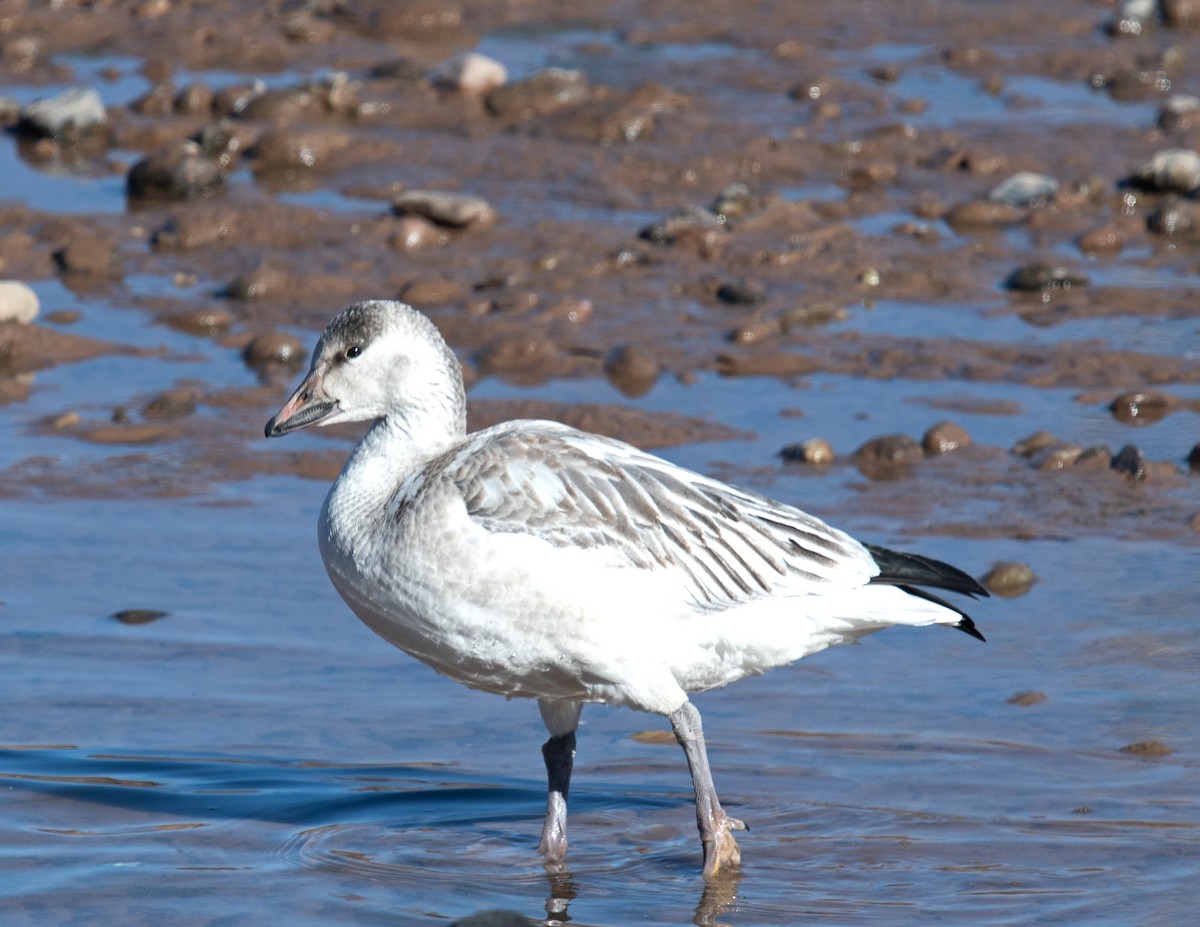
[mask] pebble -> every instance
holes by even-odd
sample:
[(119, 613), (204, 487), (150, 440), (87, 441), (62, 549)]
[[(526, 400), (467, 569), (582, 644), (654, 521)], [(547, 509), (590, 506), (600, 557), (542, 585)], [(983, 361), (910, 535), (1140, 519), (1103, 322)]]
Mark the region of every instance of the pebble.
[(461, 303), (469, 297), (470, 291), (467, 285), (460, 280), (446, 277), (426, 276), (413, 279), (404, 284), (399, 291), (400, 298), (411, 305), (420, 306), (442, 305), (452, 303)]
[(181, 114), (189, 114), (206, 115), (212, 112), (214, 107), (214, 94), (212, 90), (207, 84), (200, 82), (193, 82), (182, 88), (177, 94), (174, 101), (174, 109)]
[(603, 370), (609, 381), (626, 396), (635, 398), (647, 394), (655, 384), (660, 374), (660, 366), (654, 354), (644, 347), (634, 344), (621, 344), (610, 349), (604, 357)]
[(1171, 747), (1158, 740), (1148, 740), (1129, 744), (1119, 748), (1121, 752), (1141, 756), (1157, 757), (1169, 755), (1174, 752)]
[(1048, 448), (1034, 456), (1033, 463), (1036, 469), (1045, 472), (1050, 472), (1063, 470), (1074, 465), (1084, 450), (1077, 445), (1067, 444), (1060, 444), (1055, 446)]
[(449, 927), (535, 927), (536, 923), (522, 914), (512, 911), (499, 909), (478, 912), (453, 922)]
[(91, 88), (74, 88), (52, 97), (36, 101), (23, 108), (17, 126), (18, 133), (28, 136), (53, 138), (62, 141), (71, 141), (103, 127), (107, 121), (107, 114), (99, 92)]
[(247, 365), (255, 369), (275, 365), (297, 365), (307, 358), (303, 347), (297, 338), (287, 334), (276, 332), (268, 332), (254, 336), (244, 349), (242, 356)]
[(760, 213), (764, 207), (762, 199), (753, 193), (747, 184), (740, 182), (735, 182), (724, 189), (715, 197), (713, 203), (709, 206), (710, 211), (720, 219), (733, 217), (742, 218)]
[(429, 82), (435, 87), (456, 92), (474, 94), (485, 94), (507, 83), (508, 75), (506, 67), (494, 58), (475, 52), (463, 52), (451, 58), (434, 68), (428, 76)]
[(1194, 472), (1200, 472), (1200, 441), (1193, 446), (1186, 459), (1190, 469)]
[(1014, 174), (988, 192), (987, 200), (1015, 207), (1042, 207), (1052, 201), (1059, 188), (1059, 182), (1051, 176), (1033, 172), (1023, 171)]
[(1147, 462), (1141, 450), (1134, 445), (1126, 444), (1113, 457), (1111, 463), (1112, 469), (1119, 473), (1128, 475), (1135, 481), (1139, 481), (1145, 478)]
[(1167, 99), (1157, 119), (1159, 128), (1169, 131), (1174, 129), (1187, 130), (1200, 126), (1200, 97), (1189, 94), (1174, 94)]
[(558, 353), (556, 346), (550, 341), (536, 336), (513, 334), (496, 339), (477, 353), (475, 360), (478, 372), (482, 375), (536, 375), (537, 370), (554, 360)]
[(1159, 7), (1164, 25), (1170, 28), (1190, 28), (1200, 24), (1200, 4), (1195, 0), (1159, 0)]
[(301, 128), (285, 126), (268, 129), (259, 139), (252, 152), (257, 164), (263, 168), (271, 170), (288, 170), (325, 167), (338, 154), (348, 149), (352, 143), (352, 137), (342, 132), (328, 127)]
[(223, 308), (205, 308), (187, 312), (172, 314), (161, 317), (162, 321), (175, 330), (198, 336), (216, 336), (229, 331), (235, 323), (235, 315)]
[(780, 455), (784, 462), (820, 466), (832, 464), (836, 456), (830, 443), (824, 438), (817, 437), (804, 440), (796, 444), (788, 445), (781, 449)]
[(121, 266), (122, 262), (119, 250), (101, 239), (90, 237), (80, 237), (54, 252), (53, 256), (59, 271), (65, 275), (97, 278), (104, 277), (118, 278), (122, 275)]
[(1156, 7), (1158, 0), (1125, 0), (1114, 13), (1108, 25), (1108, 32), (1114, 36), (1133, 36), (1140, 35), (1146, 25), (1153, 22), (1157, 13)]
[(1009, 561), (1002, 561), (993, 565), (981, 579), (982, 585), (1000, 598), (1014, 598), (1028, 593), (1035, 581), (1035, 577), (1030, 567), (1024, 563)]
[(853, 456), (856, 466), (867, 476), (872, 479), (888, 479), (903, 475), (913, 465), (923, 460), (925, 455), (921, 445), (908, 435), (892, 434), (874, 438), (866, 442), (855, 451)]
[(739, 278), (734, 278), (721, 283), (716, 290), (716, 297), (722, 302), (733, 305), (756, 305), (762, 302), (766, 297), (766, 290), (763, 285), (755, 281), (749, 281)]
[(495, 212), (487, 201), (478, 196), (437, 191), (413, 190), (402, 193), (392, 200), (392, 213), (401, 216), (418, 215), (440, 225), (453, 228), (461, 228), (471, 225), (486, 227), (495, 221)]
[(199, 397), (195, 390), (181, 388), (166, 391), (150, 399), (142, 409), (142, 418), (154, 420), (166, 420), (184, 417), (193, 413), (197, 409)]
[(1155, 153), (1151, 158), (1136, 169), (1129, 179), (1129, 183), (1133, 186), (1152, 191), (1190, 194), (1200, 189), (1200, 153), (1187, 149), (1166, 149)]
[(589, 95), (589, 85), (582, 71), (556, 68), (547, 68), (535, 72), (524, 80), (508, 83), (491, 91), (486, 98), (487, 109), (494, 115), (506, 118), (526, 119), (584, 101)]
[(953, 206), (945, 216), (946, 223), (955, 228), (992, 227), (1012, 224), (1022, 221), (1026, 216), (1026, 212), (1010, 204), (981, 200), (972, 200)]
[(211, 195), (223, 185), (225, 177), (218, 163), (204, 155), (197, 143), (182, 139), (135, 163), (127, 176), (126, 188), (128, 196), (133, 199), (149, 199), (173, 201), (193, 200)]
[(1040, 430), (1018, 441), (1011, 450), (1014, 454), (1021, 457), (1030, 458), (1049, 447), (1059, 444), (1059, 439), (1047, 431)]
[(1089, 281), (1085, 276), (1073, 273), (1064, 267), (1051, 265), (1040, 262), (1035, 262), (1014, 270), (1004, 281), (1004, 287), (1019, 292), (1043, 292), (1069, 289), (1078, 286), (1086, 286)]
[(1028, 707), (1045, 702), (1049, 697), (1044, 693), (1034, 690), (1027, 690), (1017, 693), (1005, 701), (1006, 703), (1023, 707)]
[(953, 422), (947, 421), (942, 421), (930, 427), (923, 436), (921, 445), (927, 455), (935, 455), (942, 454), (969, 447), (973, 441), (965, 429)]
[(698, 230), (705, 231), (720, 231), (724, 229), (724, 219), (708, 209), (694, 205), (682, 208), (662, 221), (645, 227), (639, 231), (639, 238), (661, 244), (670, 244), (684, 234)]
[(236, 278), (223, 290), (222, 295), (229, 299), (241, 301), (251, 301), (276, 295), (289, 284), (289, 276), (284, 270), (268, 262), (264, 262), (248, 272)]
[(0, 322), (15, 322), (21, 324), (29, 324), (36, 318), (40, 310), (40, 303), (36, 292), (24, 282), (13, 280), (0, 280)]
[(1155, 390), (1137, 390), (1122, 393), (1113, 399), (1109, 405), (1109, 409), (1115, 419), (1125, 424), (1139, 425), (1152, 424), (1161, 420), (1174, 409), (1176, 403), (1172, 397)]
[(1074, 469), (1084, 472), (1103, 472), (1111, 469), (1112, 451), (1105, 445), (1094, 445), (1083, 449), (1073, 463)]
[(169, 616), (169, 612), (160, 610), (139, 608), (131, 608), (115, 612), (110, 617), (123, 624), (130, 625), (138, 625), (147, 624)]
[(415, 250), (432, 245), (445, 245), (449, 240), (446, 232), (425, 218), (418, 216), (404, 216), (396, 223), (395, 230), (388, 238), (389, 247), (400, 250)]
[(1081, 235), (1076, 243), (1084, 254), (1111, 253), (1118, 252), (1124, 248), (1127, 241), (1127, 236), (1122, 226), (1117, 223), (1106, 223)]
[(1148, 216), (1146, 222), (1148, 230), (1153, 233), (1171, 236), (1192, 237), (1200, 233), (1200, 204), (1190, 199), (1185, 200), (1170, 195), (1166, 200), (1153, 210)]

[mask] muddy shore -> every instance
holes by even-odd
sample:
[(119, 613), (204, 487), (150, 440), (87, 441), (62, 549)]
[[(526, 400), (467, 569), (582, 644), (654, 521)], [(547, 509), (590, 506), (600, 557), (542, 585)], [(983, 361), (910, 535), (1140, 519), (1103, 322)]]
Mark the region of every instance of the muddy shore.
[[(147, 349), (73, 332), (95, 300), (219, 347), (255, 373), (253, 384), (196, 380), (181, 356), (179, 387), (71, 408), (21, 423), (32, 448), (0, 471), (4, 496), (203, 496), (210, 485), (281, 471), (327, 480), (345, 455), (346, 433), (324, 450), (266, 449), (259, 428), (295, 379), (317, 331), (338, 307), (364, 297), (402, 297), (429, 312), (464, 360), (469, 382), (500, 378), (518, 386), (594, 378), (637, 397), (665, 378), (686, 383), (700, 376), (928, 382), (929, 423), (982, 411), (960, 387), (987, 384), (993, 414), (1029, 420), (1025, 433), (1052, 432), (1036, 446), (992, 445), (892, 459), (890, 446), (834, 447), (856, 506), (937, 533), (1030, 537), (1116, 534), (1200, 543), (1196, 477), (1188, 465), (1200, 409), (1200, 209), (1188, 177), (1144, 169), (1157, 152), (1200, 149), (1200, 112), (1178, 101), (1199, 91), (1200, 33), (1164, 12), (1134, 29), (1106, 3), (772, 5), (750, 17), (739, 4), (570, 3), (326, 2), (265, 5), (144, 0), (133, 3), (0, 3), (0, 99), (13, 87), (26, 94), (0, 107), (8, 144), (31, 174), (119, 179), (122, 200), (106, 211), (72, 211), (13, 181), (0, 198), (0, 278), (31, 283), (56, 278), (71, 295), (28, 324), (0, 323), (0, 402), (19, 419), (37, 370)], [(519, 414), (555, 417), (652, 447), (734, 438), (754, 424), (721, 423), (696, 411), (514, 399), (475, 402), (475, 425)], [(1008, 394), (1016, 387), (1071, 395), (1068, 401), (1127, 422), (1127, 439), (1102, 446), (1028, 411)], [(99, 124), (48, 134), (30, 126), (24, 101), (66, 86), (98, 89), (106, 101)], [(447, 76), (446, 63), (469, 51), (485, 52), (507, 72), (476, 87)], [(1177, 425), (1169, 453), (1141, 453), (1138, 408)], [(79, 462), (34, 452), (38, 436), (75, 438), (106, 452)], [(1145, 346), (1122, 344), (1122, 324), (1175, 333)], [(796, 441), (825, 435), (829, 422), (797, 421)], [(1024, 171), (1043, 180), (1030, 194), (1003, 185)], [(1003, 509), (1004, 519), (955, 518), (956, 509)], [(928, 330), (905, 320), (912, 305), (937, 314)], [(753, 480), (756, 461), (723, 475)]]

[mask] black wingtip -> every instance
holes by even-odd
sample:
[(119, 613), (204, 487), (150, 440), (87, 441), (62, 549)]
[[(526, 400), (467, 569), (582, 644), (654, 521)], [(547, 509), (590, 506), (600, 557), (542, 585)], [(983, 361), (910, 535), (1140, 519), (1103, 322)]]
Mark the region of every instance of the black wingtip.
[(979, 631), (971, 618), (964, 615), (954, 627), (961, 631), (982, 642), (987, 642), (983, 634)]
[(876, 583), (909, 586), (926, 586), (955, 592), (972, 597), (985, 598), (990, 596), (989, 591), (967, 573), (942, 561), (916, 554), (896, 551), (866, 543), (866, 548), (880, 568), (879, 574), (872, 578), (871, 582)]

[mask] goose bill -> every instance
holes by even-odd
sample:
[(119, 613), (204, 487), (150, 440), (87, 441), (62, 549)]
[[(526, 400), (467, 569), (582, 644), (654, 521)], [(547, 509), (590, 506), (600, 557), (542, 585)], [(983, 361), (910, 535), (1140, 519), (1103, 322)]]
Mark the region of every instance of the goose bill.
[(291, 397), (280, 410), (266, 425), (265, 433), (268, 438), (281, 436), (292, 431), (316, 424), (336, 410), (338, 405), (336, 401), (325, 398), (321, 392), (320, 383), (311, 376), (303, 381)]

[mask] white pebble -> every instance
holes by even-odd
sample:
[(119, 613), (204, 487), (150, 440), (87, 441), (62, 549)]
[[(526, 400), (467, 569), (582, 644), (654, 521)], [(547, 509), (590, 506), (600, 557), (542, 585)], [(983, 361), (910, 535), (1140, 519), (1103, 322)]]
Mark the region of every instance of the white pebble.
[(13, 280), (0, 280), (0, 322), (16, 322), (24, 325), (32, 322), (39, 312), (40, 306), (39, 299), (35, 291), (25, 283)]

